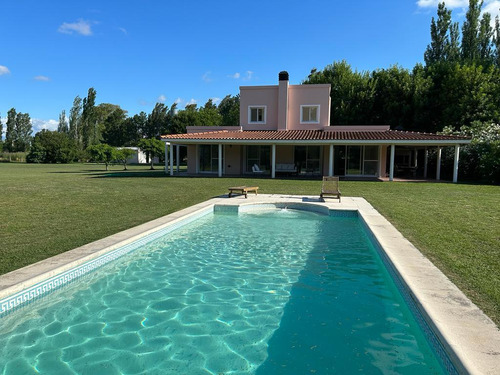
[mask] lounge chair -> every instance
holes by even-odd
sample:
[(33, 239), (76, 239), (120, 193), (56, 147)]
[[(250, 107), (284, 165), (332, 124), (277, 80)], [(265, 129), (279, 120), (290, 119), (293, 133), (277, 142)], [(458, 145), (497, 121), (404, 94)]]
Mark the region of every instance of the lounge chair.
[(323, 179), (321, 192), (320, 197), (322, 199), (326, 196), (331, 196), (339, 199), (339, 204), (341, 200), (341, 193), (339, 189), (339, 177), (329, 176), (325, 177), (324, 175)]
[(257, 164), (254, 164), (252, 167), (252, 172), (255, 173), (263, 173), (263, 172), (259, 167)]

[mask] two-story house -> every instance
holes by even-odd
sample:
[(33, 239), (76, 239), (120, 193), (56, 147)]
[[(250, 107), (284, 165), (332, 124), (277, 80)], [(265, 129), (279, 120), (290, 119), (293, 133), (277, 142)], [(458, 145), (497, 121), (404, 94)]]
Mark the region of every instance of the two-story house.
[[(436, 177), (440, 177), (440, 156), (442, 146), (455, 146), (454, 182), (458, 174), (458, 158), (460, 145), (470, 143), (468, 138), (462, 137), (389, 130), (389, 126), (330, 126), (330, 84), (290, 85), (288, 72), (279, 72), (279, 85), (267, 86), (240, 86), (240, 127), (187, 127), (187, 134), (164, 135), (166, 157), (165, 170), (173, 176), (173, 146), (187, 145), (188, 174), (234, 175), (267, 175), (274, 179), (277, 175), (335, 175), (351, 177), (386, 177), (393, 179), (395, 168), (406, 168), (410, 171), (416, 167), (418, 151), (425, 154), (425, 175), (427, 175), (427, 147), (438, 147), (438, 157)], [(395, 157), (400, 160), (400, 164), (395, 167)], [(395, 147), (399, 148), (399, 158)]]

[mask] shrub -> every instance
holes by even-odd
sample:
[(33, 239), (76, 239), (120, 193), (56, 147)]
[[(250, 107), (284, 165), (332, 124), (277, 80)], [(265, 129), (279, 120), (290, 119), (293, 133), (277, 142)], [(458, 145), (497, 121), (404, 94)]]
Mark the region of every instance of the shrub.
[(27, 162), (32, 163), (69, 163), (77, 160), (78, 154), (78, 149), (75, 141), (73, 140), (65, 133), (55, 131), (51, 131), (44, 129), (35, 135), (30, 152), (27, 157)]

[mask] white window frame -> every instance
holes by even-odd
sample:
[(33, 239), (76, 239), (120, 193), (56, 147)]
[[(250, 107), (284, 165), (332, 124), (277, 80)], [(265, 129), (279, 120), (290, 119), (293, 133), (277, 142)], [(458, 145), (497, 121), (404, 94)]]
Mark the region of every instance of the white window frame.
[[(251, 124), (266, 124), (267, 116), (267, 106), (265, 105), (250, 105), (252, 106), (248, 106), (248, 123)], [(251, 110), (254, 109), (263, 109), (263, 121), (251, 121)]]
[[(300, 108), (300, 124), (319, 124), (320, 122), (320, 106), (319, 104), (317, 105), (301, 105)], [(315, 121), (303, 121), (303, 112), (304, 108), (313, 108), (311, 107), (316, 107), (317, 109), (317, 120)]]

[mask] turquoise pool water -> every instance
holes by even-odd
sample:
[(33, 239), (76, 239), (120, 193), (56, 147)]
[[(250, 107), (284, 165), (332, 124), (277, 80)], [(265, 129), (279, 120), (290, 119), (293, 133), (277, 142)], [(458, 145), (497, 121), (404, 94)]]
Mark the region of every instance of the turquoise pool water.
[(370, 374), (441, 374), (443, 370), (394, 284), (357, 218), (339, 218), (292, 210), (268, 210), (251, 213), (208, 215), (142, 247), (112, 263), (28, 306), (10, 314), (0, 320), (0, 374), (350, 374), (360, 372)]

